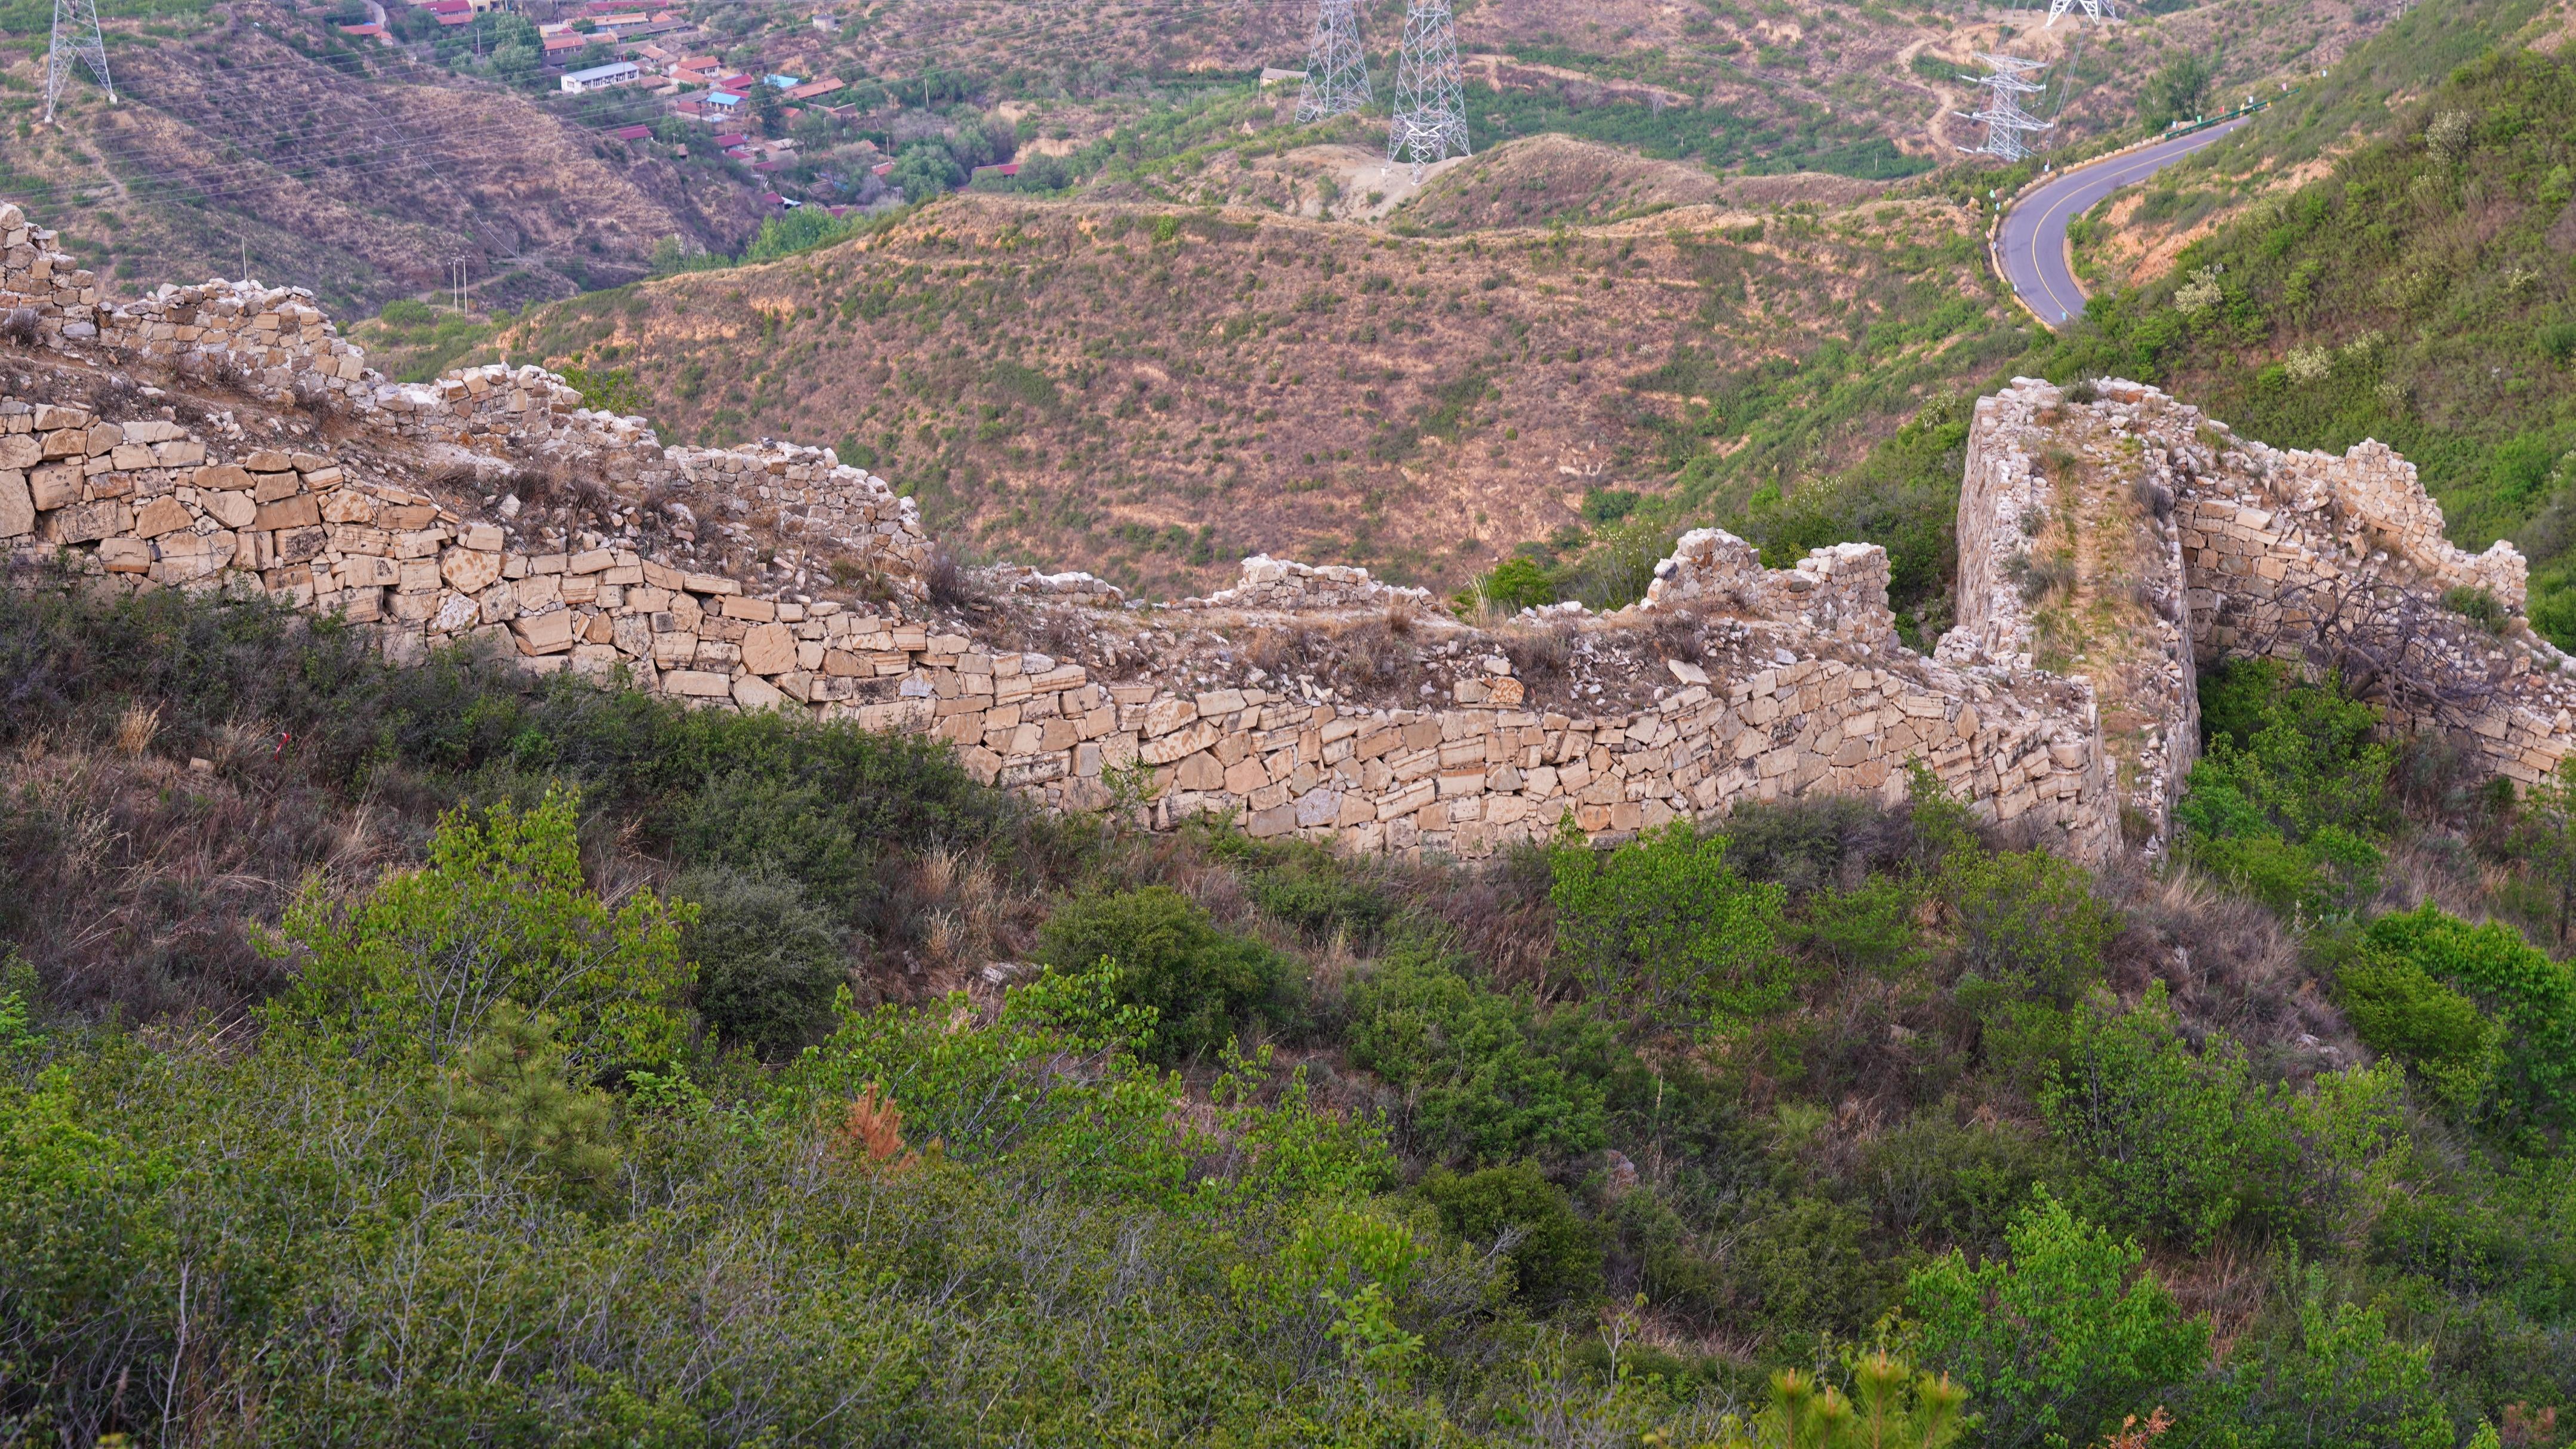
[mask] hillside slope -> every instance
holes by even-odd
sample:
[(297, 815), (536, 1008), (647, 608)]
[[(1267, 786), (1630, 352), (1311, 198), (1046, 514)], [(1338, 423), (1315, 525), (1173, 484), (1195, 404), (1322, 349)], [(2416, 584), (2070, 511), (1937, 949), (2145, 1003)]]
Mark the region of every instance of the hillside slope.
[(2079, 266), (2101, 285), (2138, 285), (2163, 276), (2182, 247), (2212, 232), (2264, 197), (2296, 189), (2323, 176), (2336, 160), (2404, 128), (2420, 103), (2456, 69), (2499, 47), (2545, 48), (2569, 18), (2565, 7), (2540, 0), (2463, 0), (2396, 16), (2322, 74), (2300, 77), (2300, 89), (2227, 138), (2159, 173), (2151, 185), (2115, 196), (2078, 239)]
[[(111, 21), (119, 104), (111, 108), (84, 80), (68, 92), (61, 132), (27, 130), (0, 157), (0, 189), (84, 242), (84, 262), (125, 283), (249, 274), (311, 288), (332, 305), (355, 310), (446, 285), (451, 259), (462, 258), (483, 302), (510, 306), (642, 277), (655, 242), (673, 236), (724, 249), (738, 245), (759, 221), (747, 192), (692, 182), (664, 161), (639, 159), (517, 93), (345, 42), (327, 24), (266, 0), (246, 0), (152, 24)], [(8, 86), (42, 89), (38, 61), (11, 57)]]
[[(501, 339), (510, 358), (630, 368), (669, 436), (714, 440), (766, 434), (826, 438), (915, 494), (935, 528), (987, 551), (1176, 593), (1220, 580), (1249, 551), (1370, 565), (1403, 579), (1456, 586), (1502, 548), (1581, 524), (1587, 494), (1661, 486), (1684, 456), (1727, 449), (1731, 436), (1675, 435), (1670, 422), (1730, 376), (1877, 335), (1901, 339), (1937, 313), (1940, 336), (1893, 345), (1927, 353), (1954, 336), (2013, 326), (1987, 288), (1964, 213), (1926, 201), (1815, 220), (1772, 220), (1695, 208), (1595, 230), (1407, 239), (1329, 222), (965, 196), (873, 237), (764, 267), (680, 276), (539, 311)], [(1846, 457), (1893, 424), (1902, 395), (1861, 413), (1829, 447)], [(1700, 382), (1673, 387), (1674, 364)]]
[(2108, 318), (2111, 339), (2174, 386), (2204, 398), (2229, 421), (2292, 446), (2338, 449), (2374, 436), (2415, 459), (2464, 547), (2514, 537), (2534, 563), (2533, 620), (2563, 644), (2576, 641), (2576, 459), (2576, 280), (2567, 265), (2576, 223), (2576, 63), (2528, 51), (2500, 52), (2460, 72), (2399, 115), (2395, 137), (2361, 149), (2305, 188), (2265, 202), (2183, 253), (2170, 276), (2120, 301)]

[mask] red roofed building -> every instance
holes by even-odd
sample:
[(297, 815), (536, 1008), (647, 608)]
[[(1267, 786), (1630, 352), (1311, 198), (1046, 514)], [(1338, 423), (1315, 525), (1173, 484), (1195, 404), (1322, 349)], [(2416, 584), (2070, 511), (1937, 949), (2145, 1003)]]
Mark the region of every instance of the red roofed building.
[(975, 168), (970, 179), (989, 177), (1016, 177), (1020, 169), (1020, 163), (1014, 162), (982, 166)]
[(574, 32), (566, 32), (546, 37), (543, 42), (543, 53), (549, 59), (578, 53), (590, 43), (590, 37)]
[(381, 25), (370, 23), (339, 26), (341, 32), (354, 38), (382, 38), (386, 33)]
[(651, 127), (643, 125), (634, 125), (616, 129), (612, 134), (617, 139), (628, 142), (649, 139), (652, 135)]
[(845, 83), (838, 79), (825, 78), (807, 82), (787, 89), (784, 95), (791, 100), (806, 100), (843, 88)]
[(713, 143), (719, 150), (728, 149), (741, 146), (748, 139), (745, 135), (737, 133), (719, 134), (713, 138)]

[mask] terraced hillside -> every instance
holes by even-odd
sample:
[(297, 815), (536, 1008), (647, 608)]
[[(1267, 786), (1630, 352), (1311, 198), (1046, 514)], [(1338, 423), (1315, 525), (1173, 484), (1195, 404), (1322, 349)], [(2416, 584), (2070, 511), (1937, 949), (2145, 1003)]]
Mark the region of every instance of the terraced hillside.
[[(825, 439), (917, 495), (936, 530), (986, 551), (1174, 592), (1217, 581), (1253, 550), (1367, 564), (1406, 579), (1455, 587), (1519, 541), (1580, 533), (1702, 458), (1736, 449), (1711, 401), (1725, 387), (1797, 370), (1821, 352), (1957, 366), (1981, 337), (2017, 335), (1985, 281), (1968, 215), (1929, 200), (1826, 215), (1770, 218), (1697, 206), (1602, 228), (1405, 237), (1292, 218), (968, 196), (939, 205), (873, 237), (766, 266), (675, 277), (540, 310), (501, 339), (508, 357), (630, 370), (666, 435), (695, 440), (775, 435)], [(1901, 387), (1859, 406), (1810, 452), (1818, 466), (1852, 455), (1910, 411), (1921, 389)]]

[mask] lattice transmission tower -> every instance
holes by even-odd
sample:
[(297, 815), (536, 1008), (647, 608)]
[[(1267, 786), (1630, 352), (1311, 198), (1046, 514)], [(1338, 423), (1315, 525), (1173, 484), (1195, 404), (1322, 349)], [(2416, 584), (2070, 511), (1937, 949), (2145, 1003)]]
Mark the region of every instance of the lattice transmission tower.
[(1426, 166), (1453, 156), (1471, 155), (1452, 13), (1448, 0), (1409, 0), (1400, 50), (1388, 152), (1390, 162), (1407, 161), (1418, 183)]
[(2005, 55), (1978, 53), (1974, 58), (1988, 67), (1989, 73), (1982, 76), (1960, 76), (1988, 91), (1987, 103), (1978, 111), (1955, 113), (1962, 117), (1983, 123), (1987, 129), (1981, 145), (1964, 149), (1970, 154), (1988, 154), (2010, 162), (2025, 158), (2032, 150), (2025, 137), (2052, 128), (2054, 123), (2030, 115), (2021, 104), (2021, 97), (2039, 93), (2046, 88), (2028, 78), (2046, 67), (2043, 62)]
[(2050, 10), (2043, 28), (2052, 27), (2055, 21), (2071, 9), (2080, 8), (2089, 19), (2096, 22), (2114, 21), (2118, 18), (2113, 0), (2050, 0)]
[(116, 99), (94, 0), (55, 0), (45, 79), (43, 122), (53, 124), (59, 97), (70, 78), (74, 58), (85, 62), (113, 104)]
[(1362, 108), (1372, 100), (1372, 91), (1360, 42), (1355, 0), (1319, 0), (1308, 49), (1305, 80), (1296, 116), (1298, 124), (1308, 124)]

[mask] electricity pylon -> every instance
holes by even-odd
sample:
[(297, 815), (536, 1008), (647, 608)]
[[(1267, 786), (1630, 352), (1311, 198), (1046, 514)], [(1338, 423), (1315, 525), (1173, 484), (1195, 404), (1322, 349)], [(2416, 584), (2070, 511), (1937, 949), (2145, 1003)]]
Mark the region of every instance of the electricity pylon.
[(46, 72), (43, 122), (54, 123), (58, 99), (69, 79), (74, 58), (85, 62), (113, 104), (116, 99), (99, 23), (95, 0), (55, 0)]
[(1453, 155), (1471, 155), (1463, 98), (1463, 81), (1457, 53), (1453, 19), (1448, 0), (1409, 0), (1400, 52), (1388, 147), (1389, 161), (1406, 160), (1417, 183), (1426, 167)]
[(1372, 100), (1372, 92), (1361, 47), (1354, 0), (1320, 0), (1308, 48), (1306, 75), (1296, 117), (1298, 124), (1308, 124), (1362, 108)]
[(2055, 20), (2065, 14), (2072, 8), (2080, 7), (2088, 18), (2098, 23), (2108, 20), (2116, 21), (2118, 17), (2112, 0), (2050, 0), (2050, 9), (2044, 28), (2053, 26)]
[(2027, 78), (2045, 68), (2045, 63), (2007, 55), (1979, 53), (1974, 57), (1989, 68), (1989, 75), (1960, 77), (1989, 91), (1989, 99), (1980, 111), (1955, 113), (1986, 125), (1986, 134), (1980, 146), (1965, 149), (1971, 154), (1989, 154), (2007, 161), (2017, 161), (2030, 154), (2025, 135), (2053, 128), (2053, 123), (2032, 116), (2021, 106), (2020, 97), (2041, 92), (2046, 88)]

